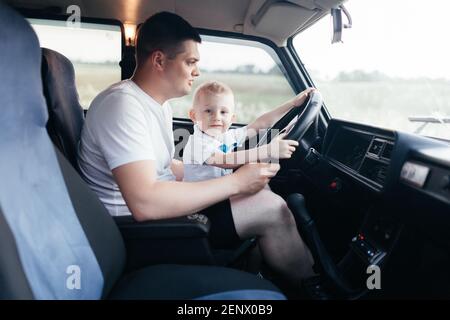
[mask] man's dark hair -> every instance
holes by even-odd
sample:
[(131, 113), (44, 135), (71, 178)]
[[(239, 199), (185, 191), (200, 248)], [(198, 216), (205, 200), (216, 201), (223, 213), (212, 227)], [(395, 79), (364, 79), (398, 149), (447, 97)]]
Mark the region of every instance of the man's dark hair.
[(160, 12), (148, 18), (139, 28), (136, 43), (136, 58), (138, 64), (142, 63), (155, 51), (159, 50), (168, 55), (172, 60), (177, 54), (182, 52), (181, 43), (186, 40), (193, 40), (201, 44), (201, 39), (199, 34), (196, 29), (191, 26), (188, 22), (178, 15), (168, 12)]

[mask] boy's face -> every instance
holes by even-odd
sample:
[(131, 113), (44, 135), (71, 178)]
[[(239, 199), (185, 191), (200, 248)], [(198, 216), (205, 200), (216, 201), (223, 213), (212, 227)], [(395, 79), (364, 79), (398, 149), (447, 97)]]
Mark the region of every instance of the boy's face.
[(234, 99), (232, 93), (224, 93), (216, 94), (201, 92), (196, 100), (196, 104), (190, 112), (190, 117), (194, 123), (198, 125), (201, 130), (212, 137), (216, 137), (227, 131), (236, 118), (234, 112)]

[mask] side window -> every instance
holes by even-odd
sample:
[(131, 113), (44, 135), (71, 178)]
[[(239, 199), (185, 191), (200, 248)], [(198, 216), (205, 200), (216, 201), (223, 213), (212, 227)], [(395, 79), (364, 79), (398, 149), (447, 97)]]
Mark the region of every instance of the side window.
[(403, 131), (450, 140), (450, 66), (449, 62), (450, 48), (445, 37), (450, 27), (448, 16), (449, 2), (442, 0), (428, 0), (425, 7), (420, 0), (400, 1), (378, 0), (375, 5), (369, 5), (376, 2), (349, 0), (345, 4), (352, 17), (354, 27), (343, 31), (343, 43), (331, 44), (331, 22), (328, 16), (295, 37), (293, 44), (314, 82), (323, 95), (327, 107), (332, 117)]
[(68, 27), (65, 21), (37, 19), (28, 19), (38, 36), (41, 47), (45, 47), (56, 51), (66, 56), (74, 65), (77, 88), (80, 98), (80, 103), (86, 110), (91, 102), (98, 93), (114, 83), (121, 80), (121, 70), (119, 63), (121, 59), (122, 43), (122, 37), (120, 25), (111, 25), (88, 23), (82, 22), (80, 28)]
[(284, 69), (274, 52), (270, 47), (253, 41), (229, 39), (207, 36), (202, 36), (202, 44), (199, 45), (200, 57), (199, 65), (200, 75), (196, 80), (191, 94), (185, 97), (171, 100), (170, 102), (173, 108), (174, 117), (183, 118), (188, 118), (188, 111), (191, 106), (195, 88), (206, 81), (215, 80), (223, 82), (229, 85), (233, 91), (235, 96), (237, 123), (249, 123), (260, 115), (274, 108), (293, 96), (294, 92), (285, 75)]

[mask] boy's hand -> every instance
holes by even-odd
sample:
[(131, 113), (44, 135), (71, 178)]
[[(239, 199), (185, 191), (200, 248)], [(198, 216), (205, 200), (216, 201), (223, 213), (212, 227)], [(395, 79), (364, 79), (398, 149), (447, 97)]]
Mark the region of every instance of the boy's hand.
[(301, 105), (304, 103), (310, 92), (312, 92), (316, 90), (315, 88), (309, 87), (300, 93), (291, 100), (290, 101), (290, 105), (296, 107)]
[(293, 152), (294, 154), (296, 147), (300, 144), (294, 140), (284, 140), (284, 137), (288, 134), (282, 133), (274, 139), (267, 145), (267, 149), (269, 158), (274, 159), (286, 159), (291, 158)]

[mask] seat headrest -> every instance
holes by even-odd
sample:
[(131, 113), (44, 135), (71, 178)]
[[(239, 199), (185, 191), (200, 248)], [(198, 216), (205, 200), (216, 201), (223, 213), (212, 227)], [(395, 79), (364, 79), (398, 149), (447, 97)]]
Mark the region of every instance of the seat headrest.
[(84, 121), (83, 109), (79, 103), (78, 93), (76, 88), (74, 67), (70, 61), (63, 55), (55, 51), (46, 48), (42, 48), (42, 78), (44, 93), (48, 108), (49, 116), (47, 127), (50, 136), (53, 142), (72, 164), (77, 169), (77, 163), (76, 159), (78, 142), (80, 138), (82, 128)]
[(79, 96), (76, 88), (74, 68), (70, 60), (63, 55), (53, 50), (46, 48), (42, 48), (42, 76), (44, 88), (44, 94), (46, 98), (49, 109), (57, 112), (57, 106), (64, 103), (69, 100), (79, 107), (76, 111), (76, 114), (82, 114), (82, 108), (79, 102)]

